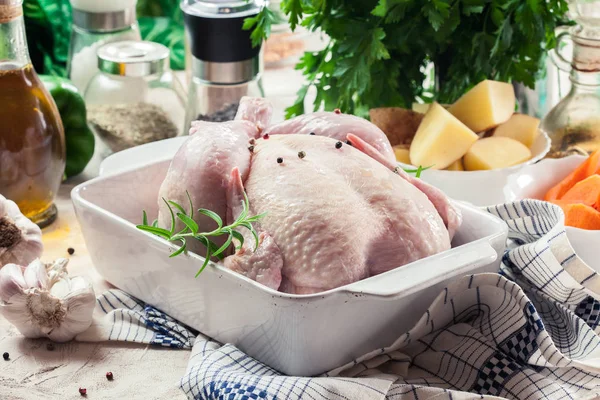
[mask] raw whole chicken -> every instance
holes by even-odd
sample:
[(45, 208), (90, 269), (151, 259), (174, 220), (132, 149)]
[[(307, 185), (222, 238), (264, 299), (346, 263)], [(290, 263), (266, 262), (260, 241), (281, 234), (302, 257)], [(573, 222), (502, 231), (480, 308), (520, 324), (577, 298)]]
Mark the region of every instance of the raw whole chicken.
[[(273, 289), (296, 294), (316, 293), (348, 284), (398, 267), (422, 258), (450, 249), (452, 237), (461, 223), (460, 213), (440, 191), (398, 169), (385, 134), (367, 121), (355, 116), (325, 112), (298, 117), (270, 127), (271, 107), (264, 99), (243, 98), (235, 121), (223, 123), (195, 122), (190, 132), (191, 136), (174, 157), (159, 194), (159, 226), (170, 226), (170, 214), (160, 198), (171, 199), (187, 205), (187, 190), (195, 207), (214, 210), (229, 224), (240, 214), (245, 191), (253, 214), (266, 213), (265, 217), (255, 224), (260, 239), (258, 248), (254, 249), (254, 240), (246, 240), (243, 248), (222, 260), (225, 266)], [(205, 217), (196, 218), (202, 233), (215, 229), (215, 222)], [(204, 256), (202, 244), (187, 248)]]

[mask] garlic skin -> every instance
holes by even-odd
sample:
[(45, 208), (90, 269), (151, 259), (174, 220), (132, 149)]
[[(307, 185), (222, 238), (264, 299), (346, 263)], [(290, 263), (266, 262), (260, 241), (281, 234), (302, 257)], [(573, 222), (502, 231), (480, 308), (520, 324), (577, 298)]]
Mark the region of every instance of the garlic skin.
[(21, 213), (16, 203), (0, 195), (0, 268), (7, 264), (27, 265), (37, 258), (41, 256), (43, 249), (41, 229)]
[(45, 337), (57, 342), (65, 342), (71, 340), (78, 334), (88, 329), (92, 322), (92, 317), (96, 302), (96, 298), (91, 284), (81, 277), (69, 277), (66, 268), (68, 260), (64, 259), (57, 259), (54, 263), (46, 265), (36, 259), (27, 268), (23, 268), (15, 264), (9, 264), (0, 270), (0, 313), (10, 322), (25, 336), (29, 338)]

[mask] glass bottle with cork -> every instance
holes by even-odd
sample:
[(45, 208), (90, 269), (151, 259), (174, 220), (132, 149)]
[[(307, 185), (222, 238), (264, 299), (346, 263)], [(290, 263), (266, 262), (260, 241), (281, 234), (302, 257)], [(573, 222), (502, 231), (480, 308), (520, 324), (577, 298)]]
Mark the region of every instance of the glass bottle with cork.
[(52, 98), (38, 77), (30, 61), (26, 38), (22, 7), (23, 0), (0, 0), (0, 189), (0, 194), (16, 202), (22, 212), (34, 222), (43, 227), (51, 223), (56, 218), (57, 210), (53, 203), (64, 173), (65, 165), (65, 144), (63, 127), (58, 110)]
[[(557, 50), (552, 52), (553, 60), (559, 68), (570, 73), (571, 89), (567, 95), (545, 116), (540, 125), (540, 129), (546, 132), (552, 140), (552, 147), (547, 157), (559, 158), (574, 154), (586, 155), (600, 148), (600, 17), (600, 2), (586, 2), (575, 2), (573, 10), (577, 25), (566, 29), (559, 34)], [(560, 53), (561, 42), (568, 39), (572, 41), (573, 54), (571, 60)]]

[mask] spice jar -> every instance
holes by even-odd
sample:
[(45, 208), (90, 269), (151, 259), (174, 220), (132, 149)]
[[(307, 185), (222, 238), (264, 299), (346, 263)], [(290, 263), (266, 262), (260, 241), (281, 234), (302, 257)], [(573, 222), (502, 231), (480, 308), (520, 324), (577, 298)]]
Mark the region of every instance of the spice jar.
[(72, 5), (72, 15), (73, 19), (69, 55), (67, 63), (68, 75), (70, 79), (80, 92), (84, 92), (89, 81), (98, 71), (96, 57), (97, 49), (104, 44), (117, 41), (132, 40), (141, 40), (139, 29), (136, 18), (136, 0), (70, 0)]
[(0, 0), (0, 71), (0, 194), (17, 203), (22, 213), (43, 228), (56, 219), (57, 210), (53, 203), (65, 170), (65, 141), (62, 122), (55, 102), (40, 80), (31, 63), (28, 51), (22, 7), (22, 0)]
[(185, 106), (185, 93), (169, 67), (169, 48), (157, 43), (139, 41), (126, 41), (106, 44), (98, 49), (97, 59), (99, 71), (90, 82), (85, 92), (85, 99), (88, 109), (88, 121), (97, 136), (106, 147), (99, 146), (100, 157), (131, 147), (154, 141), (176, 136), (182, 132)]
[(243, 29), (244, 19), (257, 15), (263, 3), (259, 1), (212, 1), (182, 0), (181, 7), (184, 14), (189, 50), (188, 56), (191, 72), (189, 87), (185, 129), (189, 130), (191, 122), (198, 119), (219, 122), (231, 120), (235, 117), (240, 100), (242, 96), (264, 97), (261, 79), (261, 69), (260, 46), (253, 47), (250, 36), (251, 31)]

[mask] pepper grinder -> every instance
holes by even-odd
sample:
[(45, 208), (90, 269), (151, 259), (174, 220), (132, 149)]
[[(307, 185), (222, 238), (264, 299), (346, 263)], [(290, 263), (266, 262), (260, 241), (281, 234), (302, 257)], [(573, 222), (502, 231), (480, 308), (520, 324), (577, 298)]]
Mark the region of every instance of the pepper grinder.
[(191, 74), (186, 112), (185, 132), (189, 131), (192, 120), (202, 120), (220, 122), (234, 119), (241, 97), (245, 96), (264, 97), (261, 79), (262, 62), (260, 46), (253, 47), (250, 36), (251, 31), (242, 29), (245, 18), (256, 16), (263, 5), (261, 0), (249, 1), (245, 0), (231, 1), (215, 0), (211, 1), (183, 0), (180, 7), (184, 13), (190, 64)]

